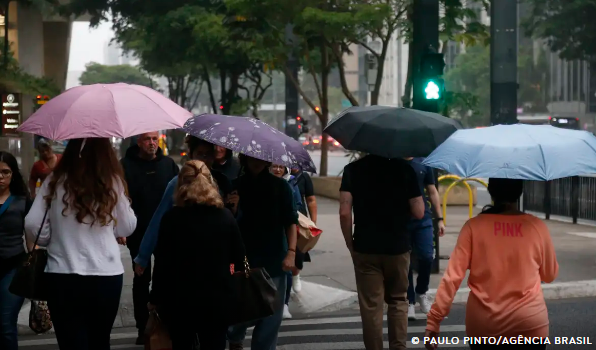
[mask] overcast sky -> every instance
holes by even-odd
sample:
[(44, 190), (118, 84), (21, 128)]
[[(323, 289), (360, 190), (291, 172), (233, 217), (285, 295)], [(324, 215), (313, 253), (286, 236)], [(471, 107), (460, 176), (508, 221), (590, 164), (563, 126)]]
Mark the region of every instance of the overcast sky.
[(113, 36), (110, 23), (104, 23), (94, 29), (89, 29), (89, 22), (74, 22), (72, 30), (69, 65), (68, 71), (83, 71), (87, 63), (91, 62), (104, 63), (104, 46), (106, 41), (110, 40)]

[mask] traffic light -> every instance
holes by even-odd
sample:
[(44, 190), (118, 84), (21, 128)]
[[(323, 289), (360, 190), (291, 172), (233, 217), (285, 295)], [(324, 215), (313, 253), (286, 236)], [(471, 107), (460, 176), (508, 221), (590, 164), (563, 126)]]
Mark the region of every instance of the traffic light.
[(316, 106), (315, 109), (316, 112), (320, 112), (320, 107)]
[(49, 101), (50, 97), (47, 95), (37, 95), (36, 98), (36, 104), (39, 105), (43, 105)]
[(422, 56), (420, 64), (420, 73), (421, 81), (420, 88), (422, 89), (421, 96), (425, 101), (433, 101), (442, 100), (444, 96), (444, 81), (442, 78), (445, 63), (443, 54), (439, 53), (427, 53)]
[(296, 119), (296, 123), (299, 136), (301, 134), (308, 133), (309, 131), (308, 121), (303, 119), (301, 116), (297, 116)]
[(223, 110), (224, 108), (223, 104), (222, 106), (221, 104), (219, 107), (220, 110)]
[(424, 100), (438, 100), (442, 99), (443, 95), (443, 89), (444, 83), (442, 79), (429, 79), (424, 81), (422, 85), (423, 86)]

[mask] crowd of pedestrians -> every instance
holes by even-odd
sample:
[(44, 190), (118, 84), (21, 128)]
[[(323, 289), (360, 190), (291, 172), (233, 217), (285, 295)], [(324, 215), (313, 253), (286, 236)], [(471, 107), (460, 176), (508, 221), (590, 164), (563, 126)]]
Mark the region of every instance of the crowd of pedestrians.
[[(158, 310), (170, 333), (174, 349), (190, 349), (198, 339), (202, 349), (242, 350), (248, 327), (252, 327), (251, 350), (275, 350), (281, 319), (289, 317), (290, 290), (301, 292), (300, 272), (311, 257), (297, 249), (297, 227), (299, 215), (309, 216), (313, 222), (317, 222), (317, 206), (312, 181), (307, 173), (243, 155), (236, 157), (231, 151), (192, 136), (186, 138), (190, 160), (181, 168), (158, 147), (158, 132), (142, 133), (120, 161), (108, 139), (70, 139), (62, 157), (53, 153), (48, 142), (39, 142), (40, 160), (34, 164), (28, 186), (13, 155), (0, 151), (0, 349), (17, 350), (17, 317), (24, 300), (8, 291), (15, 271), (35, 242), (47, 250), (48, 303), (60, 350), (110, 349), (110, 333), (119, 308), (124, 269), (118, 244), (127, 246), (134, 264), (133, 303), (139, 345), (145, 342), (145, 327), (151, 313)], [(406, 349), (408, 318), (415, 319), (416, 303), (428, 317), (427, 337), (439, 336), (441, 320), (448, 314), (455, 292), (469, 269), (470, 300), (468, 304), (467, 331), (470, 336), (503, 335), (548, 336), (548, 316), (539, 283), (553, 281), (559, 270), (547, 227), (536, 218), (518, 211), (516, 204), (522, 192), (522, 181), (491, 179), (488, 187), (495, 204), (464, 225), (433, 305), (428, 297), (431, 264), (435, 258), (433, 226), (442, 237), (445, 229), (433, 172), (417, 158), (391, 159), (370, 155), (345, 166), (340, 189), (340, 226), (354, 266), (366, 350), (383, 350), (383, 304), (388, 304), (387, 318), (390, 349)], [(262, 319), (230, 326), (226, 319), (226, 301), (233, 294), (229, 266), (242, 266), (246, 258), (252, 267), (264, 268), (274, 282), (278, 296), (274, 314)], [(520, 232), (515, 245), (509, 235), (499, 234), (510, 226)], [(418, 276), (414, 282), (413, 258)], [(200, 272), (200, 282), (190, 276)]]

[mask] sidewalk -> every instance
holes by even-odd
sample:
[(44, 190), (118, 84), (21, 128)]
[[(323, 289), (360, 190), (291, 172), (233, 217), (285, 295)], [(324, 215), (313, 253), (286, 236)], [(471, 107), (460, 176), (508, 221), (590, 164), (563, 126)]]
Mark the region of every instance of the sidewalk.
[[(338, 212), (338, 201), (318, 197), (318, 226), (324, 231), (315, 249), (310, 252), (312, 263), (306, 263), (302, 273), (303, 289), (299, 295), (293, 294), (289, 309), (295, 317), (307, 315), (323, 311), (335, 311), (354, 306), (356, 302), (356, 286), (352, 261), (343, 239), (339, 225)], [(560, 271), (556, 283), (543, 287), (547, 299), (596, 296), (595, 264), (596, 246), (596, 231), (593, 227), (554, 221), (545, 221), (550, 230), (560, 266)], [(115, 328), (124, 327), (134, 327), (132, 300), (132, 272), (131, 261), (127, 248), (121, 247), (122, 260), (126, 270), (119, 314), (115, 323)], [(454, 248), (460, 229), (468, 219), (468, 207), (448, 207), (446, 216), (447, 226), (446, 235), (440, 239), (439, 255), (449, 256)], [(20, 330), (25, 334), (31, 334), (28, 325), (29, 302), (26, 302), (19, 319)], [(448, 260), (441, 260), (441, 273), (432, 275), (430, 285), (432, 295), (439, 284), (443, 272), (447, 266)], [(465, 302), (467, 298), (467, 280), (463, 280), (455, 302)], [(480, 209), (475, 209), (475, 214), (479, 213)]]

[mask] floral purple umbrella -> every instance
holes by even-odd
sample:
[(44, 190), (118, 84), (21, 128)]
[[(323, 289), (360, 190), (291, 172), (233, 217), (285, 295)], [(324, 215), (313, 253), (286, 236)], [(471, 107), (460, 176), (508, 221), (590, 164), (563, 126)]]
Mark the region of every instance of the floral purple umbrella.
[(198, 138), (248, 156), (269, 162), (293, 168), (298, 167), (305, 171), (316, 172), (316, 168), (309, 154), (299, 142), (286, 135), (267, 124), (254, 118), (208, 114), (201, 114), (188, 119), (183, 127), (186, 132)]

